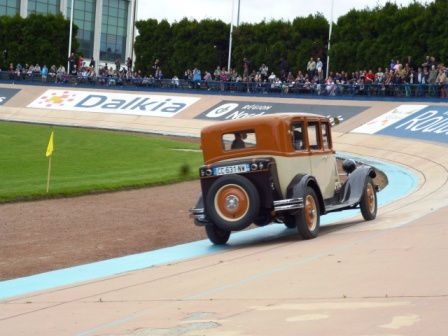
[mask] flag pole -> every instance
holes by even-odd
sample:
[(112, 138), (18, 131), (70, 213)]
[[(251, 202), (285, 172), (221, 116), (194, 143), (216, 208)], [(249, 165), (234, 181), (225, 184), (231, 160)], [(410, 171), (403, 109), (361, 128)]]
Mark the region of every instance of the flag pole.
[(327, 58), (326, 75), (326, 79), (327, 79), (329, 75), (330, 61), (330, 55), (331, 39), (332, 31), (333, 19), (334, 1), (335, 0), (331, 0), (331, 16), (330, 20), (329, 33), (327, 51)]
[(234, 6), (234, 0), (232, 0), (232, 10), (230, 28), (229, 39), (229, 43), (228, 58), (227, 71), (231, 72), (230, 71), (231, 63), (232, 47), (232, 43), (233, 27)]
[(48, 194), (50, 186), (51, 169), (51, 165), (52, 157), (54, 149), (54, 131), (51, 127), (51, 132), (50, 137), (46, 151), (46, 157), (49, 157), (48, 171), (47, 178), (47, 182), (46, 191)]
[[(68, 52), (67, 69), (67, 73), (71, 72), (70, 71), (70, 63), (69, 59), (71, 55), (72, 42), (73, 24), (74, 3), (74, 0), (71, 0), (70, 17), (69, 35), (68, 48)], [(98, 63), (98, 60), (97, 61)]]
[(49, 192), (50, 182), (51, 172), (51, 168), (52, 154), (49, 158), (48, 172), (47, 179), (47, 184), (46, 191), (47, 193)]

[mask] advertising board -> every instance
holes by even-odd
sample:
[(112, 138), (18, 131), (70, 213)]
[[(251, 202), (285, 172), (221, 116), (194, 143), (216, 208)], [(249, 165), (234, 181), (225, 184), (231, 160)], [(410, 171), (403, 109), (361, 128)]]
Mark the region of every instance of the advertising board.
[(27, 106), (34, 108), (74, 111), (122, 114), (165, 117), (171, 117), (185, 109), (199, 100), (201, 98), (178, 96), (137, 94), (130, 94), (111, 92), (96, 92), (65, 90), (48, 90)]
[(360, 113), (368, 108), (363, 106), (324, 105), (306, 104), (297, 104), (289, 103), (238, 101), (224, 100), (197, 116), (196, 119), (215, 120), (230, 120), (251, 117), (268, 114), (272, 114), (289, 112), (300, 113), (311, 113), (332, 117), (338, 117), (339, 121), (342, 121), (348, 119), (353, 116)]

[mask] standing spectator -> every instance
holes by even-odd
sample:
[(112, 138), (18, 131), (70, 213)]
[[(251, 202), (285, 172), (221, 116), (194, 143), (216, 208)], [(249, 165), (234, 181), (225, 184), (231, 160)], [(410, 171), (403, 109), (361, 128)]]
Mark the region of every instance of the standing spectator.
[(56, 66), (53, 64), (50, 68), (49, 70), (49, 74), (48, 72), (50, 79), (54, 80), (54, 79), (56, 76), (56, 71), (57, 73)]
[(68, 71), (71, 72), (76, 63), (75, 56), (74, 52), (72, 52), (69, 57), (68, 60), (69, 64), (69, 68)]
[(429, 72), (428, 80), (429, 88), (429, 93), (435, 95), (436, 95), (435, 88), (435, 83), (437, 78), (438, 72), (435, 65), (433, 63)]
[(322, 82), (324, 76), (323, 73), (323, 64), (321, 60), (319, 59), (321, 58), (317, 58), (316, 67), (317, 72), (318, 76), (319, 82)]
[(438, 74), (435, 83), (440, 91), (440, 96), (441, 98), (445, 98), (447, 97), (446, 90), (447, 77), (443, 66), (439, 66)]
[(280, 63), (280, 77), (282, 81), (286, 81), (287, 75), (289, 71), (288, 66), (288, 64), (286, 60), (282, 57)]
[(7, 64), (8, 56), (8, 51), (9, 50), (5, 49), (3, 51), (3, 58), (5, 66)]
[(96, 65), (96, 62), (93, 56), (92, 55), (89, 65), (90, 68), (94, 69)]
[(47, 64), (44, 64), (41, 70), (41, 78), (43, 82), (44, 80), (44, 83), (47, 79), (48, 73), (49, 71), (46, 65)]
[(246, 82), (250, 72), (250, 64), (249, 60), (245, 57), (243, 59), (243, 80)]
[(214, 80), (220, 80), (221, 71), (221, 67), (219, 66), (218, 65), (213, 74), (214, 77)]
[(314, 57), (311, 57), (307, 64), (307, 73), (310, 80), (314, 77), (315, 72), (316, 68), (316, 63), (313, 58)]
[(154, 64), (152, 66), (153, 73), (154, 77), (156, 76), (156, 72), (157, 70), (160, 66), (160, 62), (158, 58), (156, 60), (155, 58)]
[(268, 77), (268, 70), (269, 70), (268, 66), (267, 66), (263, 63), (259, 69), (261, 77), (261, 81), (265, 81)]
[(82, 55), (81, 54), (78, 58), (77, 67), (77, 69), (80, 69), (81, 71), (81, 69), (84, 65), (84, 59)]
[(128, 71), (132, 71), (132, 60), (129, 56), (126, 61), (126, 66)]
[(121, 61), (118, 57), (115, 61), (116, 70), (117, 72), (120, 71), (121, 67)]
[(171, 85), (172, 83), (173, 88), (178, 88), (179, 86), (179, 78), (175, 75), (174, 75), (171, 80)]
[(193, 84), (194, 88), (200, 88), (201, 75), (201, 71), (197, 68), (194, 68), (193, 73)]

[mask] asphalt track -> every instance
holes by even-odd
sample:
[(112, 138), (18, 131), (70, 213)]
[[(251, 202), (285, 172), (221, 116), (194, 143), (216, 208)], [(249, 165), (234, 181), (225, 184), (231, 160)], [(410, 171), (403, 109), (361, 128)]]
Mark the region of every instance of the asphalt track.
[[(446, 144), (377, 135), (349, 133), (351, 129), (361, 126), (391, 108), (391, 103), (370, 103), (371, 107), (335, 128), (334, 141), (338, 151), (382, 161), (402, 168), (415, 176), (413, 191), (405, 196), (383, 205), (376, 220), (364, 223), (359, 215), (325, 227), (318, 239), (303, 241), (290, 234), (281, 234), (265, 239), (257, 238), (220, 251), (178, 261), (98, 279), (18, 296), (0, 302), (0, 329), (4, 335), (203, 335), (237, 336), (246, 335), (448, 335), (446, 318), (448, 307), (447, 217), (448, 213), (448, 160)], [(204, 100), (174, 119), (146, 118), (139, 128), (163, 132), (176, 127), (177, 132), (195, 134), (207, 122), (190, 119), (196, 114), (214, 104)], [(0, 111), (2, 119), (49, 122), (89, 124), (82, 116), (62, 113), (58, 114), (19, 107), (7, 106)], [(91, 118), (92, 127), (127, 127), (128, 118)], [(399, 186), (392, 189), (402, 191), (405, 187)], [(134, 119), (130, 128), (136, 125)]]
[[(128, 256), (44, 273), (12, 280), (0, 282), (0, 300), (44, 290), (98, 279), (123, 273), (180, 261), (228, 250), (230, 248), (237, 248), (266, 241), (273, 240), (289, 235), (296, 235), (296, 230), (290, 230), (281, 225), (269, 225), (264, 227), (240, 232), (233, 233), (228, 244), (224, 246), (212, 246), (208, 240), (204, 240)], [(376, 160), (370, 160), (370, 164), (383, 171), (388, 177), (390, 184), (387, 188), (378, 194), (378, 206), (383, 206), (405, 196), (414, 190), (417, 185), (417, 176), (403, 168)], [(347, 211), (331, 213), (322, 217), (321, 222), (322, 227), (331, 225), (340, 221), (350, 219), (359, 215), (359, 210), (351, 210)], [(345, 155), (349, 158), (366, 161), (366, 159)]]

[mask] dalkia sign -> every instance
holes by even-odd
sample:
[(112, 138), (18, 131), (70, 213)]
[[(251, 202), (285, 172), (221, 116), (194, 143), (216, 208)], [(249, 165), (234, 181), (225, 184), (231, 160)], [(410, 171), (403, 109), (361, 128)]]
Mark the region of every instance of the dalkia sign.
[(391, 111), (352, 131), (358, 133), (379, 134), (418, 139), (448, 143), (448, 106), (407, 105), (403, 105)]
[(163, 117), (171, 117), (180, 112), (200, 99), (193, 97), (154, 95), (111, 93), (61, 90), (47, 90), (46, 92), (27, 106), (32, 108), (49, 109), (89, 112), (124, 114)]

